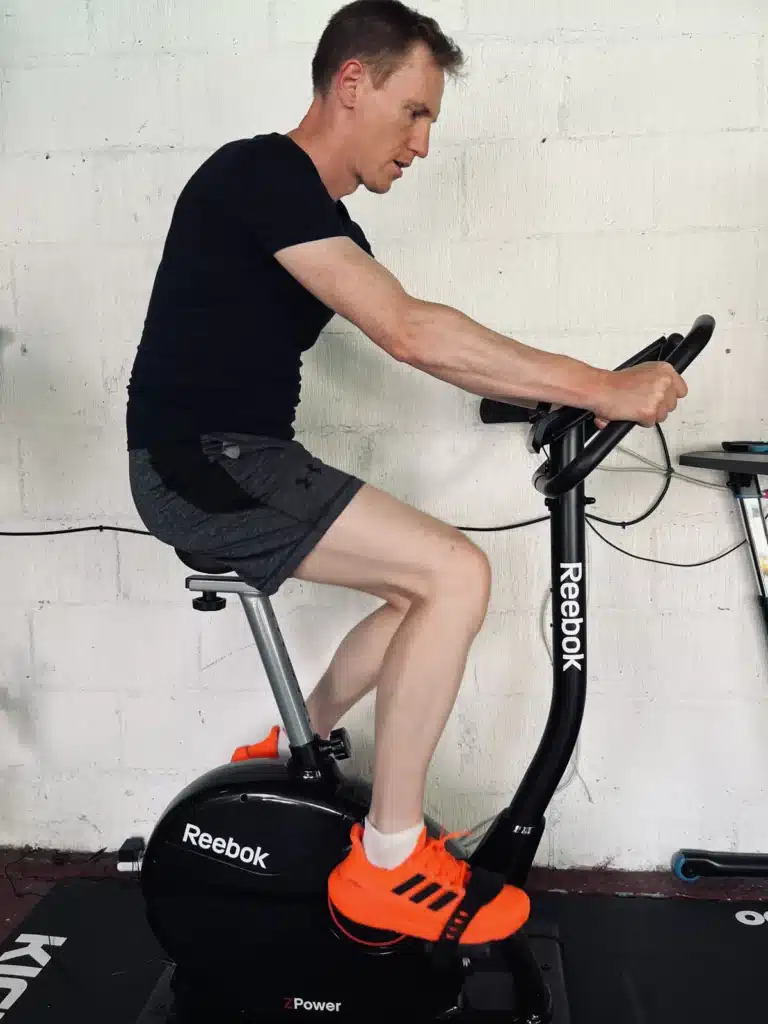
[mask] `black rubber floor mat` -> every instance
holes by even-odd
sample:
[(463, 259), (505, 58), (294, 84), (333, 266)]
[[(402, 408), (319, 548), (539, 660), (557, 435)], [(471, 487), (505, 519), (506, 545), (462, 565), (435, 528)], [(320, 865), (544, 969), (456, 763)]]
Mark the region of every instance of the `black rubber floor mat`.
[(698, 900), (556, 894), (536, 895), (534, 909), (558, 924), (564, 948), (564, 968), (573, 1024), (712, 1024), (768, 1021), (768, 1012), (761, 980), (768, 964), (768, 889), (764, 902), (736, 903)]
[(162, 952), (146, 924), (138, 887), (135, 883), (110, 880), (77, 880), (59, 884), (36, 906), (0, 948), (0, 1023), (8, 1024), (136, 1024), (149, 995), (166, 967)]
[[(556, 921), (562, 938), (572, 1024), (721, 1024), (725, 1021), (755, 1022), (767, 1020), (762, 978), (768, 959), (768, 891), (764, 902), (746, 903), (554, 894), (535, 895), (535, 916)], [(162, 1024), (169, 1020), (166, 962), (145, 921), (138, 887), (135, 882), (79, 880), (58, 885), (0, 947), (0, 1024)]]

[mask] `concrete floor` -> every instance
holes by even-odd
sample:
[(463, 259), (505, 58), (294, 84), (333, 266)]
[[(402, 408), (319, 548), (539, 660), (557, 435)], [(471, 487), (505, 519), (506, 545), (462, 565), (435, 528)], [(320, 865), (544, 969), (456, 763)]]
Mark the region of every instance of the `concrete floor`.
[(57, 851), (9, 850), (0, 850), (0, 941), (3, 941), (57, 882), (80, 877), (101, 878), (108, 876), (118, 877), (114, 854), (91, 855), (61, 853)]

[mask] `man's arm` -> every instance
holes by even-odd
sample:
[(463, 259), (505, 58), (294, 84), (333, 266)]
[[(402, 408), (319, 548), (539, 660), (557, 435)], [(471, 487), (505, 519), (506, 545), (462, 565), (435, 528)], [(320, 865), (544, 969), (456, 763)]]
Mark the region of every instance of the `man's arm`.
[(411, 365), (474, 394), (499, 400), (514, 400), (517, 404), (534, 406), (539, 401), (588, 409), (604, 386), (605, 372), (573, 358), (536, 349), (487, 329), (451, 306), (415, 300), (407, 314), (407, 336), (413, 339), (408, 360)]
[(393, 275), (348, 238), (339, 237), (295, 245), (276, 254), (278, 261), (324, 304), (359, 327), (369, 338), (395, 358), (477, 395), (490, 398), (543, 400), (561, 404), (580, 405), (594, 397), (599, 371), (570, 357), (542, 352), (490, 331), (452, 307), (420, 300), (409, 295)]
[(336, 237), (292, 246), (275, 254), (277, 261), (324, 304), (360, 328), (371, 340), (395, 358), (475, 395), (524, 404), (540, 401), (588, 409), (607, 419), (629, 419), (649, 425), (664, 419), (687, 388), (669, 364), (645, 364), (620, 373), (599, 369), (567, 356), (544, 352), (493, 332), (452, 307), (417, 299), (409, 295), (394, 276), (347, 237)]

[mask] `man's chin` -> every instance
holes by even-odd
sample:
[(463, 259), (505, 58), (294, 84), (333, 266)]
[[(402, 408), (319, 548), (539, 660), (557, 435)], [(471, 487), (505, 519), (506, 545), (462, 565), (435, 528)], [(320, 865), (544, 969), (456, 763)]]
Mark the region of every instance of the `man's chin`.
[(391, 190), (393, 182), (392, 181), (386, 182), (376, 181), (370, 182), (365, 180), (363, 183), (365, 188), (370, 192), (376, 194), (386, 194)]

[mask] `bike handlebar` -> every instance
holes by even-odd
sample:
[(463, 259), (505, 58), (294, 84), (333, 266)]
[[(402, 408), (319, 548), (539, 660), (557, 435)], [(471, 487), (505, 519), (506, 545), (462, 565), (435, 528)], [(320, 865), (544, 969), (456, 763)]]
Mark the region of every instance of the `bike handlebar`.
[[(587, 410), (570, 407), (562, 407), (541, 417), (536, 423), (531, 433), (529, 444), (532, 451), (537, 453), (544, 447), (563, 436), (570, 428), (593, 418), (593, 414)], [(618, 366), (615, 371), (626, 369), (644, 362), (666, 360), (683, 339), (682, 335), (676, 334), (667, 339), (664, 335)]]
[[(573, 460), (556, 473), (552, 473), (550, 464), (546, 463), (535, 475), (534, 482), (537, 489), (547, 497), (558, 497), (579, 484), (604, 460), (637, 424), (633, 422), (614, 422), (597, 432), (593, 440), (580, 451)], [(648, 361), (668, 361), (678, 373), (682, 373), (705, 348), (714, 331), (715, 321), (710, 315), (698, 316), (687, 336), (673, 335), (669, 340), (665, 337), (653, 343), (616, 369), (623, 369)], [(584, 410), (564, 407), (546, 417), (534, 426), (531, 438), (533, 450), (540, 450), (542, 445), (550, 443), (575, 425), (594, 419), (594, 414)]]

